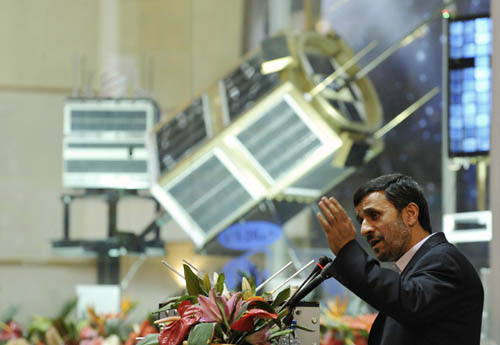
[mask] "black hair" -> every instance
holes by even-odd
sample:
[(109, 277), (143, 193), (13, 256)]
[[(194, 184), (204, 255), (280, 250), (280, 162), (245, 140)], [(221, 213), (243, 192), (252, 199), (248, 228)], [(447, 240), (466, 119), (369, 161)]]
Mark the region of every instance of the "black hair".
[(360, 203), (365, 196), (373, 192), (380, 191), (384, 191), (386, 199), (393, 204), (399, 212), (410, 203), (413, 202), (419, 207), (419, 215), (418, 219), (421, 226), (430, 233), (432, 233), (428, 205), (423, 192), (418, 183), (412, 178), (402, 174), (397, 173), (395, 174), (382, 175), (369, 181), (364, 184), (354, 193), (353, 200), (355, 208)]

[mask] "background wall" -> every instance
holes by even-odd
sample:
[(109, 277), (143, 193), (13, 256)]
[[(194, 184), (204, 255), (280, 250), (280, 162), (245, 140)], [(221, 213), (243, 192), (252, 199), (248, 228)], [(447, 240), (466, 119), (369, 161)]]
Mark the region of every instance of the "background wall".
[[(50, 246), (51, 240), (62, 238), (62, 207), (59, 196), (65, 191), (61, 183), (63, 106), (67, 95), (99, 95), (103, 74), (126, 77), (125, 95), (150, 95), (158, 101), (164, 115), (185, 103), (195, 94), (213, 82), (238, 61), (242, 53), (243, 1), (227, 0), (217, 1), (217, 8), (205, 1), (121, 0), (4, 0), (0, 6), (0, 41), (2, 45), (0, 56), (0, 220), (0, 316), (11, 304), (21, 307), (16, 318), (23, 324), (34, 314), (53, 316), (64, 302), (74, 295), (74, 284), (94, 284), (97, 278), (95, 258), (67, 258), (56, 256)], [(164, 298), (176, 292), (179, 286), (157, 258), (146, 260), (124, 293), (141, 302), (137, 311), (140, 319)], [(104, 239), (107, 234), (107, 210), (104, 202), (97, 200), (76, 200), (72, 206), (71, 237), (75, 239)], [(154, 204), (150, 201), (126, 199), (118, 205), (118, 228), (139, 233), (153, 220)], [(180, 257), (192, 257), (196, 261), (191, 245), (182, 231), (172, 223), (162, 230), (162, 236), (169, 240), (167, 259), (180, 265)], [(123, 278), (138, 257), (125, 257), (121, 266)], [(211, 264), (219, 265), (216, 258)]]

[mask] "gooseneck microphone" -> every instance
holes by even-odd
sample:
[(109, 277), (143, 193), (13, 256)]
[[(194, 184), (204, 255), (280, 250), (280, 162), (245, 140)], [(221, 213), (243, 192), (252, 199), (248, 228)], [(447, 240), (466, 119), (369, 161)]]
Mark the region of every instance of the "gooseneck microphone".
[[(324, 268), (328, 263), (332, 262), (332, 258), (325, 256), (321, 256), (315, 266), (313, 270), (309, 275), (302, 283), (292, 296), (289, 299), (289, 301), (294, 298), (297, 294), (303, 287), (303, 286), (318, 275)], [(289, 304), (287, 304), (283, 307), (285, 307)]]
[(293, 319), (293, 311), (300, 301), (315, 288), (325, 280), (332, 276), (332, 259), (325, 256), (319, 258), (316, 266), (307, 279), (303, 282), (299, 288), (288, 300), (282, 307), (280, 310), (280, 313), (283, 309), (288, 308), (288, 314), (283, 320), (284, 325), (288, 326), (292, 323)]
[(293, 296), (290, 298), (285, 305), (291, 309), (294, 307), (305, 297), (325, 280), (331, 278), (333, 275), (333, 266), (334, 262), (332, 261), (325, 266), (321, 271), (318, 276), (313, 279)]
[(302, 288), (297, 291), (283, 306), (280, 311), (287, 307), (289, 313), (283, 319), (283, 325), (290, 326), (293, 320), (293, 311), (300, 301), (319, 285), (325, 280), (331, 278), (333, 275), (333, 266), (334, 262), (330, 259), (328, 264), (322, 269), (320, 269), (319, 274)]

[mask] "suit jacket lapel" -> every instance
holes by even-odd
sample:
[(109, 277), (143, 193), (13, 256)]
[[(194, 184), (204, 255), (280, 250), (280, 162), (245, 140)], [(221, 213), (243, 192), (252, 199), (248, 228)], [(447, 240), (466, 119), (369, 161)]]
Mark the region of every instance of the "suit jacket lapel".
[(414, 266), (414, 265), (422, 255), (423, 255), (429, 250), (435, 246), (442, 243), (447, 242), (445, 235), (441, 232), (437, 232), (427, 239), (424, 243), (418, 250), (409, 262), (401, 274), (403, 276), (410, 268)]

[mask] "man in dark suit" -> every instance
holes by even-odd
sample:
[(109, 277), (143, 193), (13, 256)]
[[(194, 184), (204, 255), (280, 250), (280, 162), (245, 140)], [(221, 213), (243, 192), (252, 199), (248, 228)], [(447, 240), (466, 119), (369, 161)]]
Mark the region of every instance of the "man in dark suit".
[(341, 283), (379, 311), (369, 336), (369, 345), (424, 345), (428, 344), (445, 345), (479, 345), (484, 295), (482, 285), (476, 271), (467, 259), (451, 244), (447, 241), (443, 233), (432, 233), (427, 202), (419, 185), (410, 177), (399, 174), (391, 174), (376, 178), (361, 186), (354, 195), (354, 204), (361, 231), (380, 261), (391, 261), (395, 263), (395, 269), (382, 268), (377, 260), (368, 256), (355, 239), (356, 232), (353, 224), (341, 205), (333, 198), (323, 197), (319, 203), (321, 212), (316, 215), (326, 234), (330, 247), (336, 256), (334, 263), (334, 277)]

